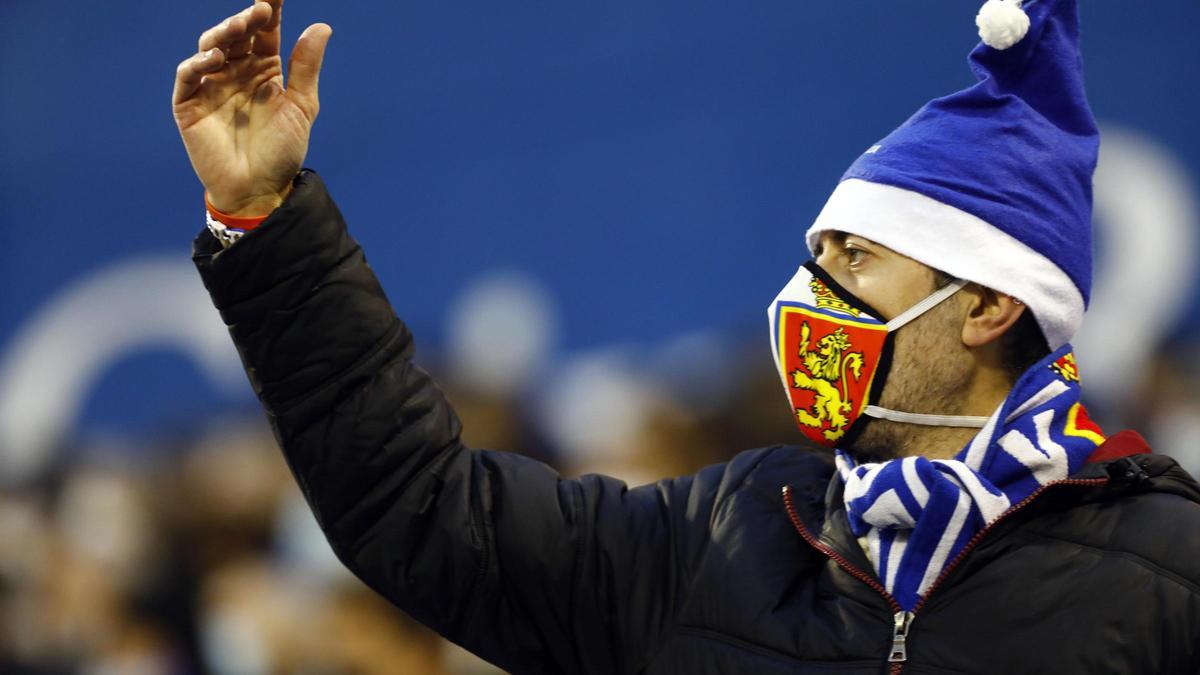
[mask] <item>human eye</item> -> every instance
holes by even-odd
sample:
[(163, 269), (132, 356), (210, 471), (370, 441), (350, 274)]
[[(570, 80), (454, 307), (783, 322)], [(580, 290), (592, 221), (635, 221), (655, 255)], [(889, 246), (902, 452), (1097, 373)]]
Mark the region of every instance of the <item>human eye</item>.
[(850, 267), (857, 267), (861, 265), (869, 254), (867, 251), (851, 244), (844, 245), (842, 251), (846, 263)]

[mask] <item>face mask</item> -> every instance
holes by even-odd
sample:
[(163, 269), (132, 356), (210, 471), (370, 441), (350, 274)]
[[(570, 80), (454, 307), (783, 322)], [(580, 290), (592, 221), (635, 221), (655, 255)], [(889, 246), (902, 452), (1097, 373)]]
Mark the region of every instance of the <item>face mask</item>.
[(895, 332), (959, 291), (968, 282), (957, 279), (886, 323), (878, 312), (840, 286), (812, 260), (800, 268), (769, 308), (774, 359), (800, 431), (814, 442), (829, 447), (849, 446), (865, 424), (864, 416), (932, 426), (984, 427), (987, 417), (931, 415), (890, 410), (872, 404), (883, 389), (890, 366)]

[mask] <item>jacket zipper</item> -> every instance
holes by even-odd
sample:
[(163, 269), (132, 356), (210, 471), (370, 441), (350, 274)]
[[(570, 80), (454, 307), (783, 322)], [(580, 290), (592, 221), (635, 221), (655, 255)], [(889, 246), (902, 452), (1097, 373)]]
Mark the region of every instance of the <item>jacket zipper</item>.
[(1065, 479), (1045, 484), (998, 516), (994, 521), (975, 534), (955, 557), (945, 567), (911, 611), (904, 611), (896, 600), (875, 577), (864, 572), (845, 559), (842, 555), (813, 536), (799, 517), (794, 506), (790, 485), (783, 487), (783, 497), (788, 515), (795, 529), (808, 544), (832, 560), (850, 574), (878, 592), (888, 603), (893, 612), (893, 642), (888, 658), (890, 665), (890, 675), (900, 675), (907, 658), (906, 640), (912, 624), (924, 604), (945, 579), (980, 542), (990, 531), (1007, 518), (1033, 501), (1049, 488), (1066, 485), (1081, 486), (1097, 486), (1107, 484), (1110, 478)]
[(875, 577), (864, 572), (851, 563), (842, 555), (813, 536), (799, 517), (795, 509), (790, 486), (783, 486), (783, 497), (789, 517), (795, 529), (807, 543), (832, 560), (850, 574), (878, 592), (885, 600), (893, 611), (894, 626), (892, 647), (888, 660), (890, 664), (890, 675), (899, 675), (907, 657), (906, 644), (907, 633), (915, 616), (915, 612), (905, 612), (896, 600)]

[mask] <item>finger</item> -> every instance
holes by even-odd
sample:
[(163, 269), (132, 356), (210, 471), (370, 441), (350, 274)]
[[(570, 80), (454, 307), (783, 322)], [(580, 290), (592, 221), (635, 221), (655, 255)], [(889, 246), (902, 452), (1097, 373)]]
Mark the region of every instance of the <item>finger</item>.
[(291, 54), (287, 87), (289, 92), (309, 114), (310, 118), (315, 117), (318, 107), (318, 80), (328, 42), (332, 34), (332, 28), (326, 24), (320, 23), (309, 26), (299, 38)]
[(252, 13), (247, 20), (248, 26), (243, 38), (232, 44), (229, 53), (233, 54), (232, 58), (238, 58), (251, 54), (270, 56), (279, 54), (279, 31), (278, 6), (283, 0), (255, 0), (247, 11)]
[(272, 11), (269, 20), (256, 34), (253, 45), (253, 52), (258, 55), (265, 56), (274, 56), (279, 55), (281, 46), (282, 0), (266, 0)]
[(242, 48), (243, 54), (249, 51), (249, 42), (253, 37), (254, 33), (261, 29), (271, 18), (270, 5), (265, 2), (258, 2), (225, 20), (202, 34), (198, 42), (199, 51), (204, 52), (215, 47), (228, 52), (230, 47), (240, 42), (246, 42)]
[(224, 54), (218, 49), (212, 49), (206, 52), (198, 53), (180, 63), (177, 69), (173, 98), (173, 104), (177, 105), (188, 99), (199, 89), (205, 75), (215, 72), (225, 64)]

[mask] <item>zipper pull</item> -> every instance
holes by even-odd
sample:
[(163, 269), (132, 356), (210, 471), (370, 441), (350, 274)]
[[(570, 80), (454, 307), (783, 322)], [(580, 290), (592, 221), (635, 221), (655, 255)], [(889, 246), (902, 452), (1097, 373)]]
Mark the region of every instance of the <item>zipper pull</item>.
[(907, 661), (906, 640), (908, 632), (915, 615), (912, 611), (900, 611), (895, 613), (894, 618), (894, 628), (892, 648), (889, 656), (888, 661), (894, 663)]
[(1128, 484), (1137, 487), (1149, 479), (1149, 475), (1144, 468), (1136, 462), (1130, 457), (1125, 457), (1111, 463), (1107, 467), (1107, 472), (1111, 478), (1116, 481)]

